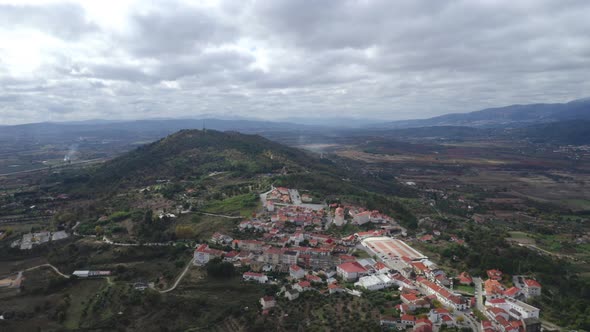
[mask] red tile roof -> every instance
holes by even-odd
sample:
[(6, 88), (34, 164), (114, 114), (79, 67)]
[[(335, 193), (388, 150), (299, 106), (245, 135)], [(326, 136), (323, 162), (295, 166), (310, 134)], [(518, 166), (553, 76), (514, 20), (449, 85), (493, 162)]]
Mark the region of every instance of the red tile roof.
[(348, 273), (362, 273), (367, 272), (367, 271), (362, 265), (355, 261), (356, 262), (350, 262), (344, 263), (338, 266), (340, 269)]
[(521, 290), (516, 287), (512, 287), (504, 291), (504, 295), (506, 296), (513, 297)]
[(535, 280), (533, 279), (525, 279), (524, 281), (527, 287), (536, 287), (541, 288), (541, 284)]
[(401, 316), (401, 320), (406, 321), (415, 321), (415, 316), (407, 314), (405, 314)]
[(297, 284), (302, 288), (310, 288), (311, 286), (310, 282), (308, 281), (302, 281)]

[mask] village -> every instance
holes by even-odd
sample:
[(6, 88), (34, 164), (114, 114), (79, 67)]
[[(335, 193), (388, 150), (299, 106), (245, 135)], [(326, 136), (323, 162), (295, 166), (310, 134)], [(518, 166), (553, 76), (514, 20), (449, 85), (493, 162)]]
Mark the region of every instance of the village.
[[(508, 276), (491, 266), (484, 281), (465, 272), (452, 276), (422, 253), (408, 245), (408, 241), (431, 242), (433, 235), (424, 235), (414, 239), (409, 238), (405, 229), (392, 218), (377, 211), (366, 210), (362, 207), (335, 203), (328, 205), (311, 203), (313, 198), (306, 194), (300, 195), (297, 189), (274, 187), (268, 192), (260, 195), (263, 211), (254, 218), (240, 222), (237, 227), (243, 239), (216, 232), (207, 243), (200, 244), (194, 252), (193, 264), (202, 267), (216, 257), (246, 271), (242, 276), (244, 282), (278, 285), (280, 291), (273, 295), (260, 298), (262, 315), (273, 315), (273, 309), (283, 303), (297, 300), (302, 292), (318, 292), (327, 296), (337, 293), (346, 293), (352, 296), (362, 296), (366, 292), (379, 291), (398, 292), (401, 301), (389, 315), (383, 315), (379, 321), (383, 329), (411, 330), (423, 332), (437, 331), (443, 328), (464, 328), (476, 331), (528, 332), (541, 331), (540, 310), (525, 302), (541, 295), (541, 284), (528, 276)], [(362, 226), (364, 230), (338, 237), (329, 231), (348, 225)], [(473, 294), (457, 291), (457, 286), (473, 287)], [(462, 245), (464, 241), (453, 236), (452, 241)]]

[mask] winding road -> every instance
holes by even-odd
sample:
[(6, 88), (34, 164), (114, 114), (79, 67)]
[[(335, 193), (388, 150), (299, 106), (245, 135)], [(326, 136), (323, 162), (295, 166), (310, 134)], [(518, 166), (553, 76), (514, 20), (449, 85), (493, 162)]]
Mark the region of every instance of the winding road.
[(40, 265), (25, 269), (24, 272), (31, 271), (39, 268), (46, 267), (50, 268), (51, 269), (56, 273), (62, 277), (70, 279), (69, 278), (72, 276), (68, 275), (67, 275), (61, 272), (54, 266), (48, 263), (46, 264), (44, 264)]
[(191, 266), (192, 264), (193, 266), (192, 260), (193, 262), (192, 256), (191, 258), (189, 261), (189, 262), (183, 271), (178, 277), (173, 285), (169, 288), (165, 290), (157, 290), (161, 293), (167, 293), (174, 290), (185, 276)]

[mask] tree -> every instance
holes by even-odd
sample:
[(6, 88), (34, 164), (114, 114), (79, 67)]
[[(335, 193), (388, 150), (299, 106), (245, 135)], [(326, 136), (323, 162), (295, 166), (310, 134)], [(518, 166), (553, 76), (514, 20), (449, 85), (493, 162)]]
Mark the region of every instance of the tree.
[(175, 229), (175, 234), (177, 238), (182, 239), (189, 239), (194, 237), (194, 232), (191, 226), (187, 225), (177, 225)]
[(228, 262), (224, 262), (219, 258), (214, 258), (207, 263), (206, 268), (208, 275), (212, 277), (221, 278), (229, 278), (235, 275), (236, 271), (234, 265)]

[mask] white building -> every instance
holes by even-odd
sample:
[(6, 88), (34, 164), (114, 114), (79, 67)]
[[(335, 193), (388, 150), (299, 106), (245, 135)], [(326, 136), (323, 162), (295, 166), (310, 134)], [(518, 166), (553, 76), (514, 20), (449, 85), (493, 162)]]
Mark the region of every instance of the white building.
[(256, 281), (263, 284), (268, 282), (268, 278), (265, 274), (252, 272), (245, 272), (243, 275), (243, 280), (246, 281)]
[(342, 226), (346, 223), (344, 210), (342, 207), (338, 207), (335, 211), (335, 216), (333, 221), (336, 226)]
[(300, 279), (304, 278), (305, 274), (305, 270), (297, 265), (291, 265), (289, 268), (289, 272), (291, 277), (295, 279)]
[(265, 296), (260, 299), (261, 306), (262, 304), (262, 309), (265, 310), (272, 308), (276, 306), (276, 302), (273, 296)]
[(292, 301), (298, 298), (300, 293), (296, 290), (292, 289), (293, 290), (289, 290), (285, 291), (285, 297), (291, 301)]
[(385, 274), (378, 274), (374, 275), (366, 276), (360, 278), (358, 282), (355, 283), (355, 286), (361, 287), (370, 290), (378, 290), (390, 287), (392, 287), (394, 284), (393, 280)]
[(535, 280), (533, 279), (525, 279), (524, 282), (524, 286), (522, 289), (523, 294), (524, 294), (527, 299), (533, 297), (540, 296), (541, 294), (541, 284)]
[(193, 264), (201, 266), (207, 264), (212, 258), (217, 257), (221, 257), (224, 253), (223, 251), (209, 248), (207, 244), (202, 244), (195, 250), (193, 258)]
[(539, 318), (540, 309), (518, 300), (510, 298), (500, 298), (496, 299), (486, 300), (486, 306), (501, 308), (507, 312), (516, 319)]

